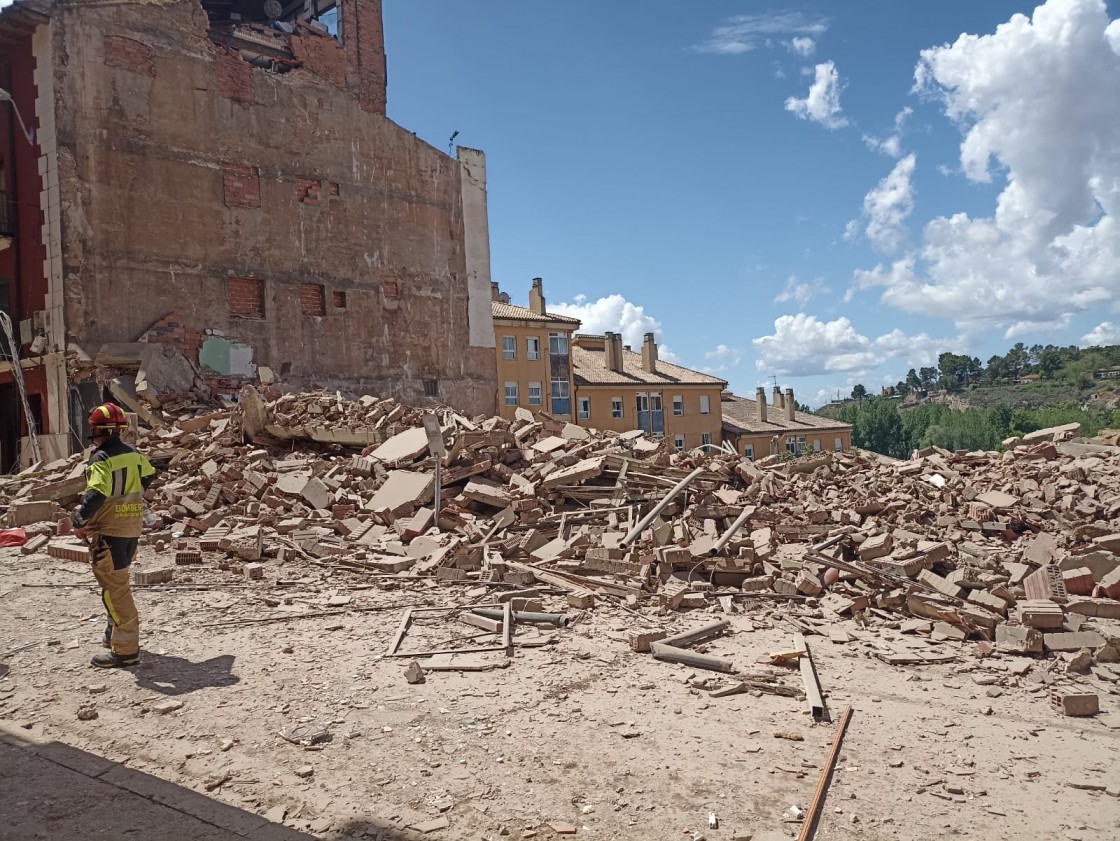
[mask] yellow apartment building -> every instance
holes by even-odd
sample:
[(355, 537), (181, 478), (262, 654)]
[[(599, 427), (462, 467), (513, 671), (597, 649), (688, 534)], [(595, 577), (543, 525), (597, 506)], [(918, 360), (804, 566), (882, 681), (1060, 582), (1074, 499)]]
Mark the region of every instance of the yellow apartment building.
[(572, 421), (573, 383), (571, 356), (572, 333), (580, 327), (579, 319), (548, 313), (541, 278), (533, 278), (528, 308), (510, 304), (508, 294), (501, 293), (497, 283), (492, 284), (492, 312), (495, 332), (497, 360), (498, 403), (500, 416), (513, 421), (516, 408), (522, 407), (534, 412), (543, 411), (563, 420)]
[(727, 392), (722, 396), (723, 440), (731, 445), (736, 452), (752, 460), (781, 452), (790, 452), (798, 455), (829, 450), (842, 451), (852, 447), (852, 426), (848, 424), (797, 410), (793, 390), (787, 388), (784, 394), (776, 386), (773, 390), (773, 404), (767, 405), (765, 388), (759, 387), (754, 401)]
[(707, 445), (719, 447), (721, 443), (722, 418), (720, 395), (728, 384), (721, 379), (659, 360), (653, 333), (646, 333), (640, 354), (623, 345), (620, 333), (608, 333), (603, 336), (576, 335), (571, 354), (575, 381), (576, 423), (582, 426), (619, 432), (642, 429), (655, 436), (663, 435), (679, 451)]

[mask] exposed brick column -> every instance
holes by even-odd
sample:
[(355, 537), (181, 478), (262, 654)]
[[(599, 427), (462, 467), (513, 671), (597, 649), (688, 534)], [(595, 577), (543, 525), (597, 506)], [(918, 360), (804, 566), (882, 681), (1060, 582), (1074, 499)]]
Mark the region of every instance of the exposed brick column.
[(342, 41), (348, 58), (348, 86), (357, 91), (360, 104), (363, 110), (384, 115), (386, 111), (386, 92), (387, 78), (382, 11), (382, 0), (341, 0)]

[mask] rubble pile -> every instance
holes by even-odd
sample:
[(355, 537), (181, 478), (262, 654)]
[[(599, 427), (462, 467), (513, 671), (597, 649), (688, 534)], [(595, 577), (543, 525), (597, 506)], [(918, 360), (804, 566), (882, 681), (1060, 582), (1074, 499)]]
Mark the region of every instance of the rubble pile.
[[(515, 420), (464, 417), (449, 409), (436, 411), (446, 453), (437, 465), (422, 420), (425, 411), (371, 396), (351, 401), (336, 393), (283, 394), (246, 387), (236, 409), (182, 417), (158, 429), (140, 431), (138, 443), (163, 472), (146, 497), (150, 528), (145, 543), (161, 561), (136, 564), (135, 583), (153, 585), (173, 581), (178, 571), (217, 568), (251, 581), (273, 582), (307, 573), (375, 582), (386, 588), (413, 582), (538, 589), (560, 595), (571, 608), (588, 610), (604, 599), (645, 617), (694, 610), (729, 613), (754, 605), (773, 611), (797, 633), (849, 640), (844, 621), (870, 654), (892, 664), (944, 663), (960, 656), (958, 643), (972, 639), (980, 656), (999, 652), (1059, 657), (1074, 688), (1054, 701), (1069, 715), (1095, 709), (1096, 689), (1115, 690), (1120, 642), (1109, 622), (1120, 618), (1120, 447), (1078, 440), (1076, 424), (1007, 441), (1003, 453), (924, 450), (901, 462), (856, 451), (747, 461), (730, 454), (678, 453), (642, 432), (603, 433), (519, 409)], [(82, 459), (77, 455), (0, 481), (9, 526), (27, 528), (27, 550), (80, 561), (86, 547), (65, 535), (64, 515), (84, 488)], [(716, 671), (731, 671), (728, 661), (684, 650), (696, 640), (721, 633), (726, 622), (674, 637), (643, 630), (630, 637), (634, 650)], [(470, 622), (500, 632), (503, 614), (480, 612)], [(1037, 689), (1049, 688), (1060, 676), (1041, 669)], [(542, 605), (530, 598), (512, 609), (539, 612)]]

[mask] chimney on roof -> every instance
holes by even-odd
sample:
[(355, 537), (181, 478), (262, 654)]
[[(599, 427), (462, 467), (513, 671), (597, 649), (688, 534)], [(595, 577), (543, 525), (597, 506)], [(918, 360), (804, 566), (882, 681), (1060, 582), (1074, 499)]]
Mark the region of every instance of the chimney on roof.
[(784, 408), (784, 399), (780, 388), (776, 384), (773, 388), (773, 398), (772, 402), (775, 408)]
[(794, 397), (794, 392), (792, 388), (787, 388), (785, 392), (784, 404), (786, 413), (787, 420), (791, 421), (795, 421), (796, 404)]
[(605, 360), (607, 369), (616, 373), (621, 373), (623, 369), (622, 353), (621, 334), (610, 332), (605, 332)]
[(491, 281), (492, 302), (500, 302), (500, 294), (499, 283)]
[(546, 315), (546, 301), (543, 292), (543, 281), (540, 277), (532, 279), (532, 286), (529, 296), (529, 309), (533, 312), (539, 315)]
[(760, 423), (767, 423), (767, 408), (765, 387), (758, 387), (756, 391), (757, 412)]
[(656, 368), (658, 360), (657, 349), (653, 332), (646, 332), (644, 336), (642, 350), (642, 366), (645, 371), (652, 373), (656, 372)]

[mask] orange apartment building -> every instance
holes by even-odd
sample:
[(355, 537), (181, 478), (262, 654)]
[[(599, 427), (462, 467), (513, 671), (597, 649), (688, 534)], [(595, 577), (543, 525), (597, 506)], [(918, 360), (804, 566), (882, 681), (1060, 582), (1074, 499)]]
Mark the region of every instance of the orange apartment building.
[(626, 431), (642, 429), (654, 436), (664, 436), (678, 451), (700, 447), (719, 447), (722, 439), (721, 394), (728, 384), (721, 379), (659, 360), (653, 333), (645, 334), (641, 354), (623, 346), (620, 333), (608, 333), (603, 336), (576, 335), (572, 349), (576, 396), (576, 424), (604, 430)]
[(543, 411), (559, 419), (572, 421), (573, 383), (571, 356), (572, 333), (581, 326), (579, 319), (547, 313), (541, 278), (534, 278), (530, 292), (528, 308), (510, 304), (508, 294), (500, 293), (498, 283), (492, 283), (492, 309), (497, 357), (498, 405), (500, 416), (513, 421), (516, 408), (522, 407), (534, 412)]
[(773, 390), (773, 405), (767, 405), (765, 389), (759, 387), (754, 401), (728, 393), (722, 397), (722, 424), (723, 440), (727, 442), (740, 454), (752, 460), (781, 452), (790, 452), (796, 455), (827, 450), (842, 451), (852, 447), (852, 426), (848, 424), (797, 410), (793, 390), (787, 388), (784, 394), (775, 386)]

